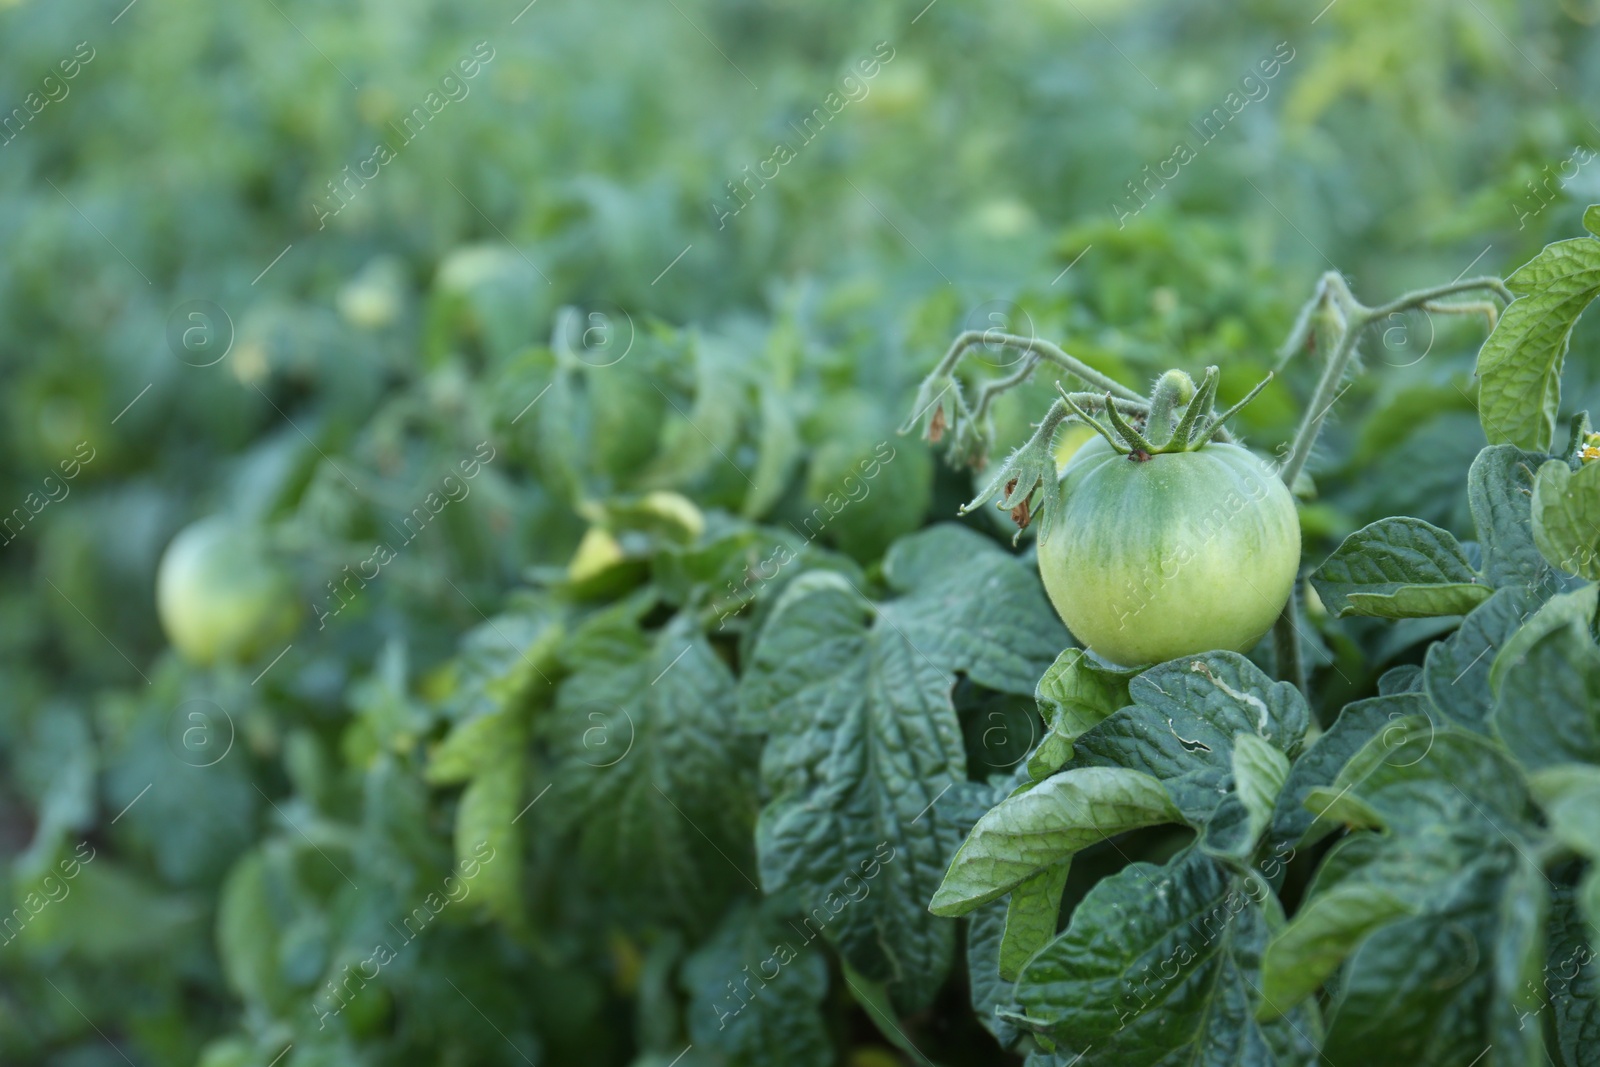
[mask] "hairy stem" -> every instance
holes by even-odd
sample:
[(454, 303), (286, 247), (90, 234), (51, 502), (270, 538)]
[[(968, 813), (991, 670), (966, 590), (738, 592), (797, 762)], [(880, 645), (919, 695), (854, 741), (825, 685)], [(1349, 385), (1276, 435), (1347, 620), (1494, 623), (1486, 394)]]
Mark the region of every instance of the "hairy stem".
[[(1394, 313), (1420, 309), (1460, 312), (1475, 311), (1487, 314), (1492, 328), (1498, 309), (1490, 302), (1441, 306), (1435, 301), (1457, 293), (1486, 290), (1507, 303), (1515, 298), (1500, 278), (1489, 276), (1461, 279), (1442, 285), (1412, 291), (1371, 309), (1356, 299), (1341, 275), (1330, 271), (1320, 278), (1314, 295), (1301, 311), (1279, 356), (1285, 360), (1306, 343), (1316, 312), (1323, 307), (1331, 311), (1339, 335), (1294, 437), (1281, 473), (1284, 483), (1292, 488), (1309, 458), (1327, 414), (1340, 395), (1340, 387), (1364, 328)], [(1301, 659), (1296, 620), (1296, 598), (1292, 593), (1274, 628), (1274, 643), (1279, 655), (1280, 674), (1292, 681), (1305, 693), (1306, 689), (1305, 668)]]
[(1048, 361), (1102, 391), (1108, 391), (1119, 398), (1143, 402), (1145, 398), (1133, 390), (1087, 365), (1050, 342), (1035, 338), (1029, 338), (987, 330), (969, 330), (957, 336), (936, 369), (936, 374), (950, 374), (967, 349), (979, 344), (996, 344), (1029, 353)]
[(1460, 280), (1442, 285), (1410, 292), (1384, 305), (1366, 310), (1370, 319), (1381, 318), (1398, 311), (1413, 309), (1429, 301), (1457, 293), (1485, 289), (1489, 290), (1509, 304), (1515, 297), (1499, 277), (1485, 276)]
[(1477, 277), (1412, 291), (1378, 307), (1368, 308), (1356, 299), (1340, 275), (1329, 271), (1319, 282), (1316, 295), (1302, 312), (1290, 336), (1290, 343), (1303, 343), (1310, 319), (1318, 304), (1331, 304), (1338, 313), (1341, 332), (1294, 438), (1282, 474), (1285, 483), (1292, 486), (1308, 459), (1326, 415), (1334, 402), (1361, 333), (1367, 326), (1394, 313), (1419, 309), (1442, 297), (1462, 292), (1486, 289), (1508, 301), (1514, 297), (1497, 277)]
[(1018, 369), (1010, 375), (985, 382), (978, 389), (972, 412), (972, 417), (979, 420), (986, 418), (995, 398), (1001, 394), (1023, 383), (1030, 377), (1040, 361), (1040, 356), (1030, 353), (1022, 361)]

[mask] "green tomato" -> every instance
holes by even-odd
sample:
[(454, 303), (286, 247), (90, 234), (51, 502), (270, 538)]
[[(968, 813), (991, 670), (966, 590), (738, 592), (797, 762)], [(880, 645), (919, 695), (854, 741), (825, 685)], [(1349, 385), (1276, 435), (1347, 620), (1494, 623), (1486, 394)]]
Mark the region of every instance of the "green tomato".
[(183, 528), (167, 547), (157, 573), (157, 606), (162, 625), (171, 643), (186, 659), (202, 665), (222, 660), (245, 662), (287, 640), (297, 625), (300, 615), (287, 574), (270, 560), (258, 529), (214, 515)]
[(1293, 497), (1262, 461), (1238, 445), (1210, 443), (1195, 451), (1158, 454), (1140, 460), (1119, 454), (1101, 437), (1082, 445), (1061, 476), (1063, 506), (1038, 550), (1041, 577), (1056, 609), (1075, 637), (1093, 653), (1122, 666), (1139, 666), (1211, 650), (1247, 651), (1270, 629), (1291, 592), (1300, 563), (1300, 531)]

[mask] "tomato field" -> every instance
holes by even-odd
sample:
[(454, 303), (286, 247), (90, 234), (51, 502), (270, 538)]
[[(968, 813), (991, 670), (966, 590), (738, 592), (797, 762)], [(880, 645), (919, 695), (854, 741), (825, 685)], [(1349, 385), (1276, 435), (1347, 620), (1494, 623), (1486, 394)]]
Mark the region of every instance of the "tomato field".
[(927, 1067), (1176, 1065), (1483, 1067), (1600, 1064), (1600, 457), (1600, 171), (1600, 8), (1591, 0), (894, 2), (694, 0), (367, 3), (0, 0), (0, 892), (0, 1064), (230, 1067)]

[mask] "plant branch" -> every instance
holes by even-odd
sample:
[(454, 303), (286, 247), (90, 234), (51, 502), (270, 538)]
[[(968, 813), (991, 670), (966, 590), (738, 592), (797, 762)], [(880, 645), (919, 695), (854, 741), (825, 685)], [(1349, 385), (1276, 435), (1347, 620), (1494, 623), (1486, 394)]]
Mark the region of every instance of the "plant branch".
[(946, 375), (951, 373), (967, 349), (979, 344), (995, 344), (1032, 354), (1056, 365), (1064, 371), (1077, 377), (1101, 391), (1108, 391), (1119, 398), (1143, 402), (1145, 398), (1135, 391), (1094, 369), (1048, 341), (985, 330), (968, 330), (957, 336), (946, 354), (935, 369), (935, 374)]
[[(1500, 278), (1489, 276), (1461, 279), (1442, 285), (1412, 291), (1372, 309), (1357, 300), (1340, 274), (1328, 271), (1319, 280), (1313, 296), (1299, 313), (1284, 346), (1279, 350), (1280, 364), (1304, 346), (1315, 326), (1318, 311), (1325, 311), (1336, 340), (1292, 443), (1280, 476), (1291, 489), (1306, 465), (1325, 419), (1340, 394), (1340, 388), (1363, 329), (1397, 312), (1421, 309), (1460, 314), (1477, 312), (1487, 315), (1492, 330), (1499, 311), (1491, 301), (1454, 304), (1437, 304), (1440, 299), (1457, 293), (1486, 290), (1507, 303), (1515, 298)], [(1278, 653), (1280, 671), (1304, 693), (1307, 687), (1296, 620), (1296, 597), (1292, 592), (1274, 628), (1274, 643)]]
[[(1341, 275), (1328, 271), (1319, 281), (1315, 295), (1299, 315), (1281, 355), (1287, 356), (1303, 344), (1319, 306), (1332, 310), (1337, 340), (1292, 443), (1282, 474), (1284, 482), (1292, 487), (1308, 459), (1326, 415), (1334, 402), (1361, 333), (1368, 326), (1395, 313), (1427, 307), (1442, 297), (1462, 292), (1487, 289), (1508, 302), (1513, 296), (1500, 279), (1495, 277), (1477, 277), (1412, 291), (1377, 307), (1367, 307), (1355, 299)], [(1456, 309), (1448, 305), (1436, 305), (1439, 310)], [(1470, 305), (1473, 310), (1482, 311), (1482, 306)]]

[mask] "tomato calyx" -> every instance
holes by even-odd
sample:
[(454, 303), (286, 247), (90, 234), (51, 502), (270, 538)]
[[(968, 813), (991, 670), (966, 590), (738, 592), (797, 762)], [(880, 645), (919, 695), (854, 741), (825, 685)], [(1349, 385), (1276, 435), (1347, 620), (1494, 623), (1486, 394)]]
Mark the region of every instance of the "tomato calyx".
[(1212, 366), (1207, 368), (1199, 386), (1182, 370), (1167, 371), (1157, 382), (1142, 433), (1125, 417), (1109, 393), (1104, 397), (1103, 406), (1106, 424), (1085, 408), (1083, 395), (1068, 393), (1057, 384), (1063, 399), (1073, 413), (1103, 436), (1116, 451), (1141, 463), (1154, 455), (1200, 450), (1221, 431), (1223, 424), (1257, 396), (1273, 377), (1271, 372), (1237, 403), (1219, 415), (1212, 412), (1220, 370)]

